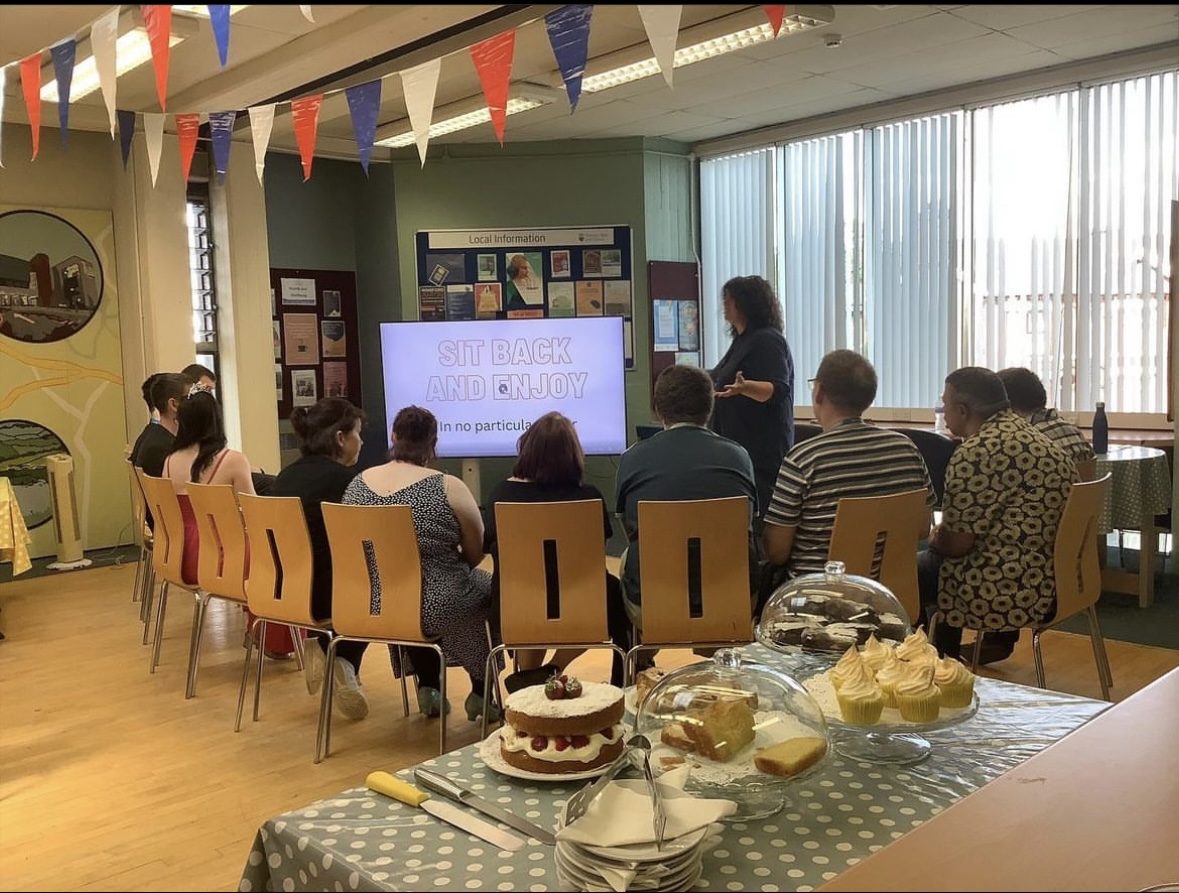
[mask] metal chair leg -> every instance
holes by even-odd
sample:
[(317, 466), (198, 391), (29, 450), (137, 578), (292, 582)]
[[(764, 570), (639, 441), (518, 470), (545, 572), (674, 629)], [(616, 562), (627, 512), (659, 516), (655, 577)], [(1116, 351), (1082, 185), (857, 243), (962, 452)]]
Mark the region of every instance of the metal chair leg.
[(156, 586), (156, 575), (153, 567), (149, 572), (146, 580), (144, 596), (141, 605), (141, 621), (144, 626), (142, 644), (147, 645), (151, 639), (154, 597)]
[(138, 558), (136, 562), (136, 571), (132, 591), (132, 603), (141, 601), (141, 580), (145, 567), (144, 559), (146, 550), (144, 546), (141, 544)]
[(293, 626), (289, 627), (292, 640), (292, 647), (298, 669), (302, 671), (304, 667), (304, 640), (301, 629)]
[[(439, 687), (441, 702), (441, 710), (439, 718), (439, 754), (446, 753), (447, 717), (446, 705), (447, 701), (447, 673), (446, 658), (440, 646), (432, 646), (438, 652), (441, 669)], [(483, 729), (486, 729), (486, 699), (484, 702)]]
[(405, 664), (405, 659), (403, 646), (397, 644), (398, 654), (398, 665), (403, 668), (400, 678), (400, 683), (403, 706), (403, 716), (409, 717), (407, 678), (407, 674), (404, 670)]
[(320, 712), (318, 717), (315, 755), (314, 762), (318, 764), (329, 755), (330, 747), (330, 737), (331, 715), (334, 691), (334, 667), (339, 637), (331, 637), (326, 652), (326, 668), (322, 684)]
[(981, 652), (981, 648), (985, 632), (980, 629), (976, 631), (976, 637), (973, 644), (973, 651), (971, 663), (971, 672), (977, 674)]
[(166, 580), (161, 587), (155, 625), (154, 640), (152, 646), (150, 668), (149, 672), (154, 674), (159, 661), (160, 650), (162, 641), (166, 610), (167, 600), (170, 585)]
[(266, 637), (267, 621), (259, 619), (258, 628), (255, 638), (258, 644), (258, 661), (253, 710), (253, 721), (258, 721), (260, 708), (260, 695), (265, 657), (264, 645)]
[[(247, 626), (246, 639), (246, 653), (244, 662), (235, 722), (234, 731), (240, 732), (242, 716), (249, 676), (251, 660), (255, 643), (261, 644), (256, 635), (256, 627), (260, 621), (256, 620)], [(259, 646), (259, 659), (261, 662), (262, 654)]]
[(1113, 684), (1111, 671), (1107, 653), (1099, 626), (1095, 607), (1091, 604), (1086, 611), (1089, 625), (1090, 635), (1104, 700), (1110, 700), (1109, 688)]
[[(482, 713), (480, 720), (480, 739), (487, 737), (489, 725), (491, 697), (493, 678), (498, 700), (499, 679), (495, 669), (497, 665), (495, 658), (507, 649), (506, 645), (501, 644), (490, 650), (485, 666), (485, 675), (483, 696)], [(445, 662), (443, 665), (445, 674)]]
[(199, 668), (199, 655), (203, 631), (203, 625), (207, 611), (210, 594), (198, 591), (195, 595), (189, 659), (186, 684), (185, 698), (190, 699), (195, 696), (196, 681)]
[(1042, 688), (1046, 688), (1046, 680), (1040, 639), (1042, 630), (1038, 629), (1034, 629), (1032, 635), (1032, 646), (1034, 662), (1036, 682), (1037, 687)]

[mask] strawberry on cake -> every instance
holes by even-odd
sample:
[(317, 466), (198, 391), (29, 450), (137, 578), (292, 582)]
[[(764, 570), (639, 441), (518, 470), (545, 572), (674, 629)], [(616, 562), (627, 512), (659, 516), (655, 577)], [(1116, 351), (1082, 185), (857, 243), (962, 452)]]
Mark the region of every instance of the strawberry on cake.
[(564, 675), (551, 677), (544, 686), (531, 686), (517, 691), (509, 696), (505, 705), (505, 724), (500, 733), (501, 756), (509, 765), (532, 772), (554, 775), (583, 772), (611, 763), (623, 750), (623, 730), (620, 724), (624, 711), (623, 690), (610, 684), (580, 681), (574, 677)]

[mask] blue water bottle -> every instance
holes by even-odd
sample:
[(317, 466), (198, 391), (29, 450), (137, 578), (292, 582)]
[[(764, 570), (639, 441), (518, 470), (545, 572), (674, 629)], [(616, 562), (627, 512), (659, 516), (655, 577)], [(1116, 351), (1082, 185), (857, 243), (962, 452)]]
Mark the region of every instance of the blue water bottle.
[(1109, 431), (1104, 402), (1097, 402), (1093, 420), (1092, 443), (1094, 453), (1098, 455), (1105, 455), (1108, 450), (1108, 437)]

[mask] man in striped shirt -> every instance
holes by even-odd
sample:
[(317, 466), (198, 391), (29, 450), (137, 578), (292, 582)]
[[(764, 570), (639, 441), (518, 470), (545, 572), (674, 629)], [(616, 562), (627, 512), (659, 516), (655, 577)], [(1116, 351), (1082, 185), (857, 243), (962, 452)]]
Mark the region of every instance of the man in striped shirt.
[(864, 423), (862, 415), (876, 398), (877, 373), (866, 358), (851, 350), (834, 350), (824, 357), (812, 382), (812, 404), (822, 433), (795, 446), (782, 463), (765, 520), (762, 539), (767, 560), (792, 576), (823, 571), (840, 498), (884, 496), (920, 489), (928, 491), (927, 506), (934, 507), (935, 496), (924, 460), (912, 441), (905, 435)]
[(1030, 369), (1019, 367), (1012, 367), (1001, 370), (997, 373), (1006, 390), (1011, 410), (1022, 417), (1051, 441), (1077, 464), (1094, 458), (1094, 452), (1091, 445), (1076, 426), (1059, 417), (1056, 409), (1046, 408), (1047, 397), (1045, 388), (1039, 377)]

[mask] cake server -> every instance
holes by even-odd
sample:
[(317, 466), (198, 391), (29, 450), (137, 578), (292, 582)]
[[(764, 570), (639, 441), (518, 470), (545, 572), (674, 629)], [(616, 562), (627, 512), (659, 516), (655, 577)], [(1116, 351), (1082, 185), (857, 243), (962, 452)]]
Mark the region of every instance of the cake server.
[(414, 769), (414, 780), (424, 788), (475, 809), (529, 835), (547, 845), (555, 845), (556, 839), (551, 832), (469, 791), (443, 775), (424, 769)]
[(366, 781), (366, 785), (370, 788), (409, 805), (418, 807), (438, 819), (477, 837), (503, 850), (516, 851), (524, 847), (525, 841), (483, 819), (459, 809), (451, 803), (430, 799), (429, 795), (409, 783), (383, 772), (373, 772)]

